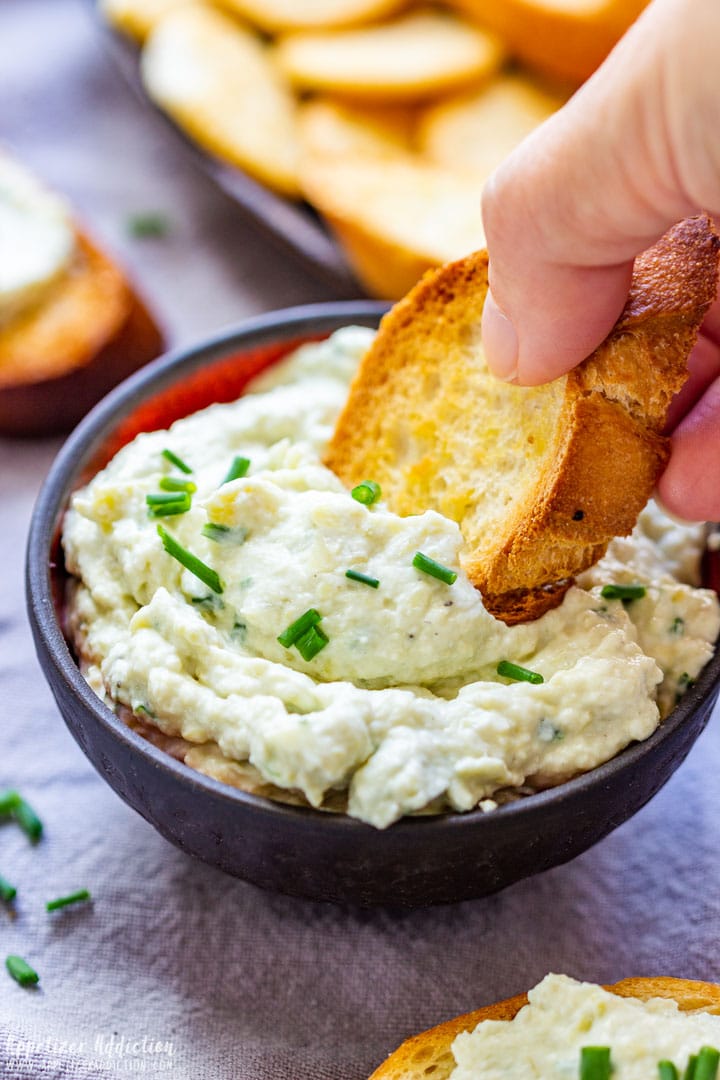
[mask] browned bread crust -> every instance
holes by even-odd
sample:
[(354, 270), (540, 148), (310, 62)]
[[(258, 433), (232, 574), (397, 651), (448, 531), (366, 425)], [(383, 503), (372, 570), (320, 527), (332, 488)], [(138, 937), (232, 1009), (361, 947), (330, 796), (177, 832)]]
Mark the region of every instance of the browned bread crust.
[(77, 250), (72, 262), (41, 303), (0, 329), (0, 432), (16, 435), (50, 434), (70, 429), (98, 399), (125, 377), (161, 352), (163, 344), (161, 333), (120, 269), (83, 234), (78, 232)]
[(498, 382), (489, 372), (482, 353), (480, 321), (487, 288), (487, 255), (483, 250), (429, 274), (385, 316), (374, 343), (362, 363), (326, 454), (326, 462), (349, 487), (367, 478), (379, 482), (389, 507), (403, 516), (432, 508), (459, 523), (465, 543), (461, 563), (491, 613), (509, 624), (535, 618), (560, 602), (574, 575), (599, 560), (612, 536), (629, 534), (669, 455), (668, 441), (662, 434), (668, 405), (687, 377), (687, 359), (703, 318), (716, 294), (720, 240), (707, 216), (682, 221), (636, 261), (630, 294), (624, 312), (604, 342), (572, 373), (544, 386), (524, 388)]
[[(520, 994), (509, 999), (460, 1016), (407, 1039), (372, 1075), (369, 1080), (447, 1080), (455, 1065), (451, 1049), (454, 1039), (462, 1032), (473, 1030), (483, 1020), (512, 1020), (528, 1000), (527, 994)], [(720, 987), (714, 984), (667, 977), (650, 977), (646, 978), (629, 978), (604, 988), (617, 995), (645, 1000), (656, 997), (669, 998), (676, 1001), (682, 1011), (703, 1011), (720, 1015)]]

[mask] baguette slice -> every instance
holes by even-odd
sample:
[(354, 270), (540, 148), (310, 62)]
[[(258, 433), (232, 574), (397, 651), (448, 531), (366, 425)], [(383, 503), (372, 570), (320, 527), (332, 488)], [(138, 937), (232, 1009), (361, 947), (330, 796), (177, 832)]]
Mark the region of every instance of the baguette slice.
[(366, 24), (390, 17), (407, 5), (407, 0), (301, 0), (246, 0), (223, 0), (224, 5), (266, 32), (272, 34), (282, 32), (352, 27)]
[(703, 318), (716, 293), (719, 238), (707, 216), (682, 221), (637, 260), (627, 305), (607, 339), (573, 372), (544, 386), (525, 388), (502, 383), (491, 376), (483, 355), (479, 324), (487, 288), (487, 255), (483, 250), (428, 275), (384, 317), (376, 339), (361, 364), (324, 460), (349, 487), (368, 478), (379, 483), (388, 506), (402, 516), (433, 509), (458, 522), (465, 542), (461, 563), (491, 613), (508, 624), (532, 620), (560, 602), (574, 575), (600, 559), (610, 539), (630, 532), (666, 461), (669, 441), (661, 434), (670, 401), (687, 377), (686, 361)]
[(342, 243), (354, 271), (371, 294), (393, 300), (403, 296), (427, 270), (437, 267), (484, 242), (478, 183), (475, 177), (454, 173), (406, 153), (361, 153), (357, 151), (345, 155), (307, 154), (301, 164), (301, 181), (306, 197), (318, 210)]
[(141, 76), (148, 95), (198, 144), (222, 160), (242, 169), (259, 181), (288, 197), (298, 197), (297, 162), (296, 104), (292, 92), (259, 34), (216, 9), (199, 3), (190, 3), (173, 10), (158, 22), (147, 39), (141, 58)]
[[(408, 1039), (371, 1075), (371, 1080), (448, 1080), (455, 1066), (451, 1048), (454, 1039), (462, 1032), (473, 1030), (483, 1020), (512, 1020), (528, 1000), (527, 994), (521, 994), (506, 1000), (463, 1015)], [(720, 987), (714, 984), (667, 977), (629, 978), (604, 988), (618, 996), (636, 998), (643, 1001), (658, 997), (673, 999), (682, 1011), (720, 1014)]]
[(480, 83), (494, 74), (504, 58), (502, 46), (497, 38), (451, 13), (430, 9), (418, 9), (381, 24), (345, 30), (330, 30), (290, 34), (279, 41), (276, 53), (278, 64), (289, 80), (299, 89), (326, 92), (359, 100), (392, 103), (412, 102)]
[(0, 433), (23, 436), (46, 435), (68, 431), (112, 387), (163, 351), (163, 337), (142, 301), (136, 294), (122, 271), (80, 231), (76, 234), (77, 249), (70, 264), (39, 302), (0, 328)]
[(544, 74), (577, 84), (585, 80), (601, 63), (614, 45), (646, 5), (649, 0), (450, 0), (456, 9), (482, 26), (499, 34), (513, 55)]
[(413, 109), (405, 106), (377, 106), (346, 102), (323, 96), (311, 99), (300, 106), (298, 118), (298, 129), (302, 156), (308, 160), (342, 160), (352, 156), (369, 158), (388, 157), (396, 159), (411, 153), (413, 148), (413, 130), (416, 117)]
[(418, 126), (417, 142), (419, 151), (439, 165), (453, 169), (474, 171), (483, 182), (516, 146), (540, 124), (563, 105), (567, 96), (551, 90), (525, 73), (508, 72), (501, 74), (479, 90), (434, 103), (424, 111)]

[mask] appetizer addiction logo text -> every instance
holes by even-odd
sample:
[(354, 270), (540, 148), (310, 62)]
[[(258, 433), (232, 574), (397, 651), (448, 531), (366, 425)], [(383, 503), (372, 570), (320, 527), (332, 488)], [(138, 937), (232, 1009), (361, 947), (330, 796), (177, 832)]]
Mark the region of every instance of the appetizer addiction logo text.
[(173, 1042), (166, 1040), (157, 1040), (144, 1036), (139, 1040), (114, 1033), (109, 1035), (97, 1035), (92, 1046), (93, 1055), (107, 1063), (111, 1063), (115, 1071), (124, 1072), (148, 1073), (166, 1071), (172, 1068), (174, 1051)]
[(102, 1071), (101, 1075), (149, 1075), (170, 1072), (177, 1063), (173, 1041), (144, 1036), (136, 1038), (114, 1033), (98, 1034), (91, 1040), (66, 1040), (49, 1037), (39, 1040), (8, 1035), (4, 1049), (3, 1061), (16, 1067), (34, 1064), (54, 1058), (60, 1058), (65, 1063), (72, 1061), (87, 1068), (92, 1067)]

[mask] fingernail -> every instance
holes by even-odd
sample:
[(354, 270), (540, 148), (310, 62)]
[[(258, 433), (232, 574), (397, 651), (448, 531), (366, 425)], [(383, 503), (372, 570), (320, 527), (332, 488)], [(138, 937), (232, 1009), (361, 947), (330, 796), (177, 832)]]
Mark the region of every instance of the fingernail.
[(483, 347), (490, 370), (499, 378), (509, 383), (517, 378), (519, 345), (517, 335), (511, 321), (500, 311), (489, 290), (484, 305), (482, 320), (482, 335)]

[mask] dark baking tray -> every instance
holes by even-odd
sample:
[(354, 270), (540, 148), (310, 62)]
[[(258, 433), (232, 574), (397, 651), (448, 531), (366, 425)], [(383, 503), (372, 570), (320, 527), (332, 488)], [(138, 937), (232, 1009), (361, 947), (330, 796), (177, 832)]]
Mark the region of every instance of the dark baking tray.
[(330, 287), (338, 299), (362, 298), (367, 295), (352, 273), (340, 248), (325, 228), (317, 214), (308, 204), (284, 199), (259, 183), (238, 168), (228, 165), (196, 145), (166, 114), (151, 102), (142, 85), (139, 66), (139, 50), (132, 42), (110, 28), (97, 10), (96, 0), (85, 0), (101, 30), (106, 50), (116, 68), (144, 106), (159, 115), (173, 137), (183, 145), (199, 167), (233, 200), (247, 219), (264, 237), (284, 254), (288, 254)]

